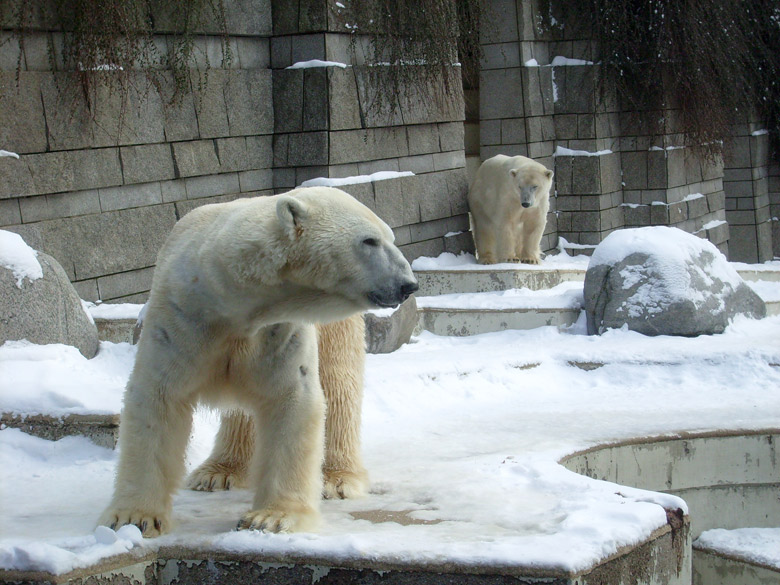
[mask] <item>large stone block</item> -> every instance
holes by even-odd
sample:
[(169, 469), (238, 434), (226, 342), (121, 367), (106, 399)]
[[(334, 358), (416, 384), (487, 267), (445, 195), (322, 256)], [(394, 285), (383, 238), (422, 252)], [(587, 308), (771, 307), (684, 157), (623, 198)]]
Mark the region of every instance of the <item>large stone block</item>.
[(330, 126), (331, 130), (357, 129), (361, 127), (361, 114), (354, 68), (328, 68)]
[(162, 194), (159, 182), (152, 182), (148, 183), (143, 183), (106, 188), (98, 190), (100, 202), (101, 211), (106, 212), (135, 207), (140, 207), (150, 205), (154, 205), (162, 203)]
[(145, 293), (151, 290), (154, 265), (146, 268), (104, 276), (97, 279), (97, 284), (99, 293), (99, 298), (104, 301), (110, 301), (141, 293)]
[(480, 66), (482, 70), (495, 69), (502, 69), (512, 67), (519, 67), (521, 64), (519, 47), (517, 41), (512, 42), (485, 44), (481, 45), (483, 54)]
[(269, 36), (273, 33), (271, 0), (232, 0), (224, 4), (226, 29), (229, 34), (259, 36)]
[(173, 154), (178, 176), (183, 178), (218, 173), (220, 169), (219, 159), (215, 149), (215, 142), (212, 140), (200, 140), (196, 141), (181, 142), (173, 144)]
[(375, 212), (381, 218), (392, 228), (398, 227), (404, 224), (404, 208), (403, 191), (401, 183), (395, 179), (379, 181), (373, 183), (374, 190)]
[(42, 100), (43, 108), (39, 120), (45, 123), (49, 142), (49, 146), (39, 150), (69, 150), (93, 147), (94, 143), (94, 121), (78, 84), (74, 84), (72, 75), (63, 73), (41, 75), (40, 81), (40, 97), (36, 96), (36, 101)]
[(175, 87), (172, 75), (162, 75), (159, 80), (161, 96), (163, 105), (163, 119), (165, 139), (170, 142), (174, 141), (191, 140), (199, 138), (199, 132), (198, 117), (196, 113), (195, 96), (188, 83), (187, 90), (175, 95), (174, 91)]
[(193, 87), (193, 95), (196, 106), (195, 110), (199, 137), (204, 139), (230, 136), (230, 125), (227, 108), (225, 90), (229, 80), (228, 76), (231, 72), (217, 69), (208, 71), (207, 83)]
[(232, 71), (224, 88), (224, 98), (227, 109), (227, 113), (229, 132), (231, 136), (239, 136), (265, 134), (269, 134), (273, 132), (274, 125), (272, 81), (271, 71), (266, 69)]
[(590, 194), (601, 194), (600, 169), (600, 156), (572, 156), (572, 193), (581, 195)]
[(185, 179), (185, 186), (187, 195), (187, 199), (198, 199), (236, 193), (240, 192), (240, 186), (238, 173), (226, 173), (224, 174), (207, 175), (196, 177), (192, 177)]
[(145, 145), (121, 147), (120, 152), (122, 167), (123, 180), (125, 184), (130, 184), (169, 180), (175, 178), (175, 172), (170, 144), (161, 143)]
[(524, 117), (523, 96), (522, 68), (480, 71), (480, 119), (520, 118)]
[(287, 70), (274, 70), (273, 73), (274, 131), (279, 133), (300, 132), (303, 127), (303, 95), (304, 69)]
[(10, 199), (8, 200), (0, 200), (0, 226), (4, 226), (22, 223), (22, 217), (19, 202), (21, 200), (15, 199)]
[(387, 128), (370, 128), (363, 130), (357, 130), (334, 132), (330, 132), (330, 164), (341, 164), (369, 160), (385, 159), (402, 157), (410, 155), (405, 127), (389, 127)]
[(0, 88), (3, 93), (3, 99), (0, 99), (0, 129), (0, 143), (3, 149), (21, 154), (26, 153), (41, 152), (47, 149), (46, 127), (41, 96), (41, 87), (42, 79), (46, 79), (49, 75), (36, 72), (20, 72), (18, 87), (13, 72), (0, 70)]
[(32, 197), (20, 198), (18, 204), (21, 211), (21, 220), (13, 223), (26, 223), (102, 212), (98, 190), (87, 190)]
[(27, 242), (36, 242), (35, 246), (56, 258), (63, 267), (71, 280), (82, 280), (154, 265), (158, 251), (176, 221), (173, 205), (157, 205), (92, 215), (39, 222), (6, 228), (21, 234)]
[(158, 143), (165, 141), (163, 103), (160, 95), (152, 84), (148, 83), (143, 74), (139, 72), (128, 83), (127, 93), (105, 86), (97, 86), (93, 103), (92, 115), (93, 123), (93, 138), (92, 147), (106, 147), (120, 145)]
[(480, 40), (482, 44), (508, 42), (516, 41), (519, 39), (516, 0), (495, 0), (485, 4), (485, 11), (482, 17), (485, 26), (480, 26)]

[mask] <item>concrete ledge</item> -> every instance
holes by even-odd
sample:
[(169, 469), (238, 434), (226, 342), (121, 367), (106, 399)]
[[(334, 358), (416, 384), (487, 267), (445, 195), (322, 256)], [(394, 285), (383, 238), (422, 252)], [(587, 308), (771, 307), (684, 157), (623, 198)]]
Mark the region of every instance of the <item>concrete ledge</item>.
[(495, 310), (455, 309), (441, 309), (425, 307), (418, 309), (420, 319), (416, 332), (425, 330), (437, 335), (458, 336), (466, 336), (499, 331), (532, 329), (545, 326), (565, 327), (574, 324), (580, 315), (580, 309), (564, 308), (526, 308)]
[(419, 286), (418, 297), (455, 293), (470, 293), (491, 292), (514, 288), (528, 288), (532, 290), (541, 290), (551, 288), (563, 282), (584, 282), (585, 269), (559, 269), (519, 267), (515, 269), (496, 269), (486, 265), (482, 268), (470, 268), (466, 270), (414, 270)]
[(47, 415), (30, 415), (26, 416), (3, 413), (0, 417), (0, 424), (13, 428), (17, 428), (26, 433), (45, 439), (55, 441), (67, 436), (85, 436), (97, 445), (113, 449), (116, 445), (118, 439), (119, 425), (119, 415), (80, 415), (76, 414), (59, 417)]
[(448, 585), (452, 583), (467, 585), (487, 585), (544, 583), (548, 585), (621, 585), (629, 582), (636, 585), (690, 585), (690, 533), (687, 519), (670, 512), (674, 520), (657, 530), (644, 542), (625, 548), (594, 566), (578, 573), (524, 566), (520, 563), (510, 566), (461, 565), (444, 560), (438, 563), (414, 564), (380, 561), (369, 558), (347, 561), (325, 558), (247, 554), (179, 547), (165, 547), (141, 557), (129, 553), (108, 559), (92, 567), (61, 575), (34, 572), (0, 571), (0, 583), (25, 585), (60, 584), (85, 585), (89, 584), (122, 585), (127, 583), (145, 585), (199, 585), (205, 583), (266, 583), (276, 585), (297, 585), (301, 583), (320, 583), (324, 585), (340, 585), (344, 583), (424, 585)]
[(682, 433), (676, 436), (636, 439), (610, 445), (603, 445), (565, 457), (560, 463), (573, 471), (590, 477), (679, 496), (688, 502), (692, 521), (692, 532), (695, 538), (703, 531), (715, 528), (771, 527), (780, 524), (780, 500), (776, 497), (780, 487), (780, 465), (777, 446), (780, 439), (780, 428), (755, 431), (742, 431), (698, 433)]
[[(516, 268), (505, 268), (497, 269), (488, 265), (470, 265), (465, 269), (429, 270), (414, 270), (419, 284), (418, 297), (431, 296), (453, 293), (473, 293), (499, 291), (511, 288), (528, 288), (532, 290), (541, 290), (553, 287), (563, 282), (583, 282), (585, 275), (585, 268), (559, 268), (531, 267), (519, 264)], [(761, 269), (760, 265), (753, 266), (743, 265), (736, 270), (745, 281), (780, 282), (780, 270)]]
[(775, 585), (780, 582), (780, 570), (772, 566), (757, 564), (738, 556), (726, 554), (700, 546), (693, 545), (693, 585)]

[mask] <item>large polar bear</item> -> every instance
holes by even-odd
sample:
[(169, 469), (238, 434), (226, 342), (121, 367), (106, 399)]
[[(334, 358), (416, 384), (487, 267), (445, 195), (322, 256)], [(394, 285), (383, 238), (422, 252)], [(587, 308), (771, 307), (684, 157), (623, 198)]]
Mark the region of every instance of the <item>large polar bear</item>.
[(472, 227), (479, 263), (490, 264), (505, 262), (518, 262), (538, 264), (541, 258), (540, 243), (546, 223), (553, 172), (540, 163), (523, 156), (511, 157), (499, 154), (483, 162), (478, 170), (468, 195), (468, 200), (472, 217)]
[[(368, 489), (368, 474), (363, 465), (360, 450), (360, 433), (365, 357), (365, 325), (363, 315), (359, 313), (344, 320), (317, 325), (320, 380), (326, 402), (324, 476), (323, 496), (330, 499), (363, 497)], [(201, 491), (215, 491), (246, 487), (255, 446), (255, 431), (253, 418), (241, 409), (223, 412), (219, 430), (212, 453), (188, 478), (187, 485), (190, 489)]]
[(322, 487), (325, 404), (318, 374), (317, 336), (313, 322), (339, 321), (367, 308), (397, 306), (418, 288), (410, 267), (394, 244), (392, 230), (371, 211), (341, 190), (316, 186), (275, 196), (244, 199), (197, 208), (178, 222), (159, 254), (135, 363), (125, 394), (119, 437), (120, 456), (113, 498), (99, 522), (114, 527), (134, 523), (145, 536), (156, 536), (170, 529), (172, 495), (183, 473), (185, 450), (191, 427), (193, 408), (199, 400), (217, 406), (240, 407), (254, 415), (256, 451), (251, 473), (256, 490), (252, 509), (239, 520), (238, 527), (280, 532), (315, 529)]

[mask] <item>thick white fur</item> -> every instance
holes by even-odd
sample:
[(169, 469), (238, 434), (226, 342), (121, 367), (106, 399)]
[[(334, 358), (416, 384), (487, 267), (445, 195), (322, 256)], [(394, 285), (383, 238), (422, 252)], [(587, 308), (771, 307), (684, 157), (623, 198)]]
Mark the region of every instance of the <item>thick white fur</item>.
[(277, 196), (246, 199), (196, 208), (177, 224), (159, 255), (135, 364), (125, 394), (119, 440), (120, 456), (113, 499), (99, 523), (115, 527), (131, 523), (139, 526), (145, 536), (155, 536), (170, 530), (172, 496), (184, 471), (184, 454), (191, 427), (193, 407), (200, 401), (219, 406), (240, 407), (254, 416), (255, 451), (250, 474), (256, 491), (252, 510), (239, 519), (239, 527), (276, 531), (310, 530), (317, 527), (323, 480), (325, 402), (318, 374), (317, 334), (313, 323), (343, 319), (370, 307), (401, 302), (415, 283), (410, 267), (393, 243), (392, 231), (367, 208), (340, 190), (316, 186)]
[[(532, 159), (521, 156), (510, 157), (499, 154), (483, 162), (478, 170), (468, 195), (468, 199), (472, 218), (472, 229), (479, 262), (485, 264), (508, 262), (539, 263), (541, 259), (540, 243), (546, 223), (553, 172)], [(529, 207), (522, 207), (522, 201), (530, 203)]]
[[(362, 315), (358, 314), (345, 320), (317, 325), (320, 379), (326, 402), (324, 480), (323, 492), (326, 498), (356, 498), (366, 494), (368, 487), (368, 475), (362, 463), (360, 448), (360, 432), (365, 351), (365, 329)], [(250, 415), (239, 410), (223, 412), (220, 427), (212, 454), (189, 476), (187, 484), (190, 489), (205, 491), (222, 490), (246, 486), (254, 447), (254, 422)]]

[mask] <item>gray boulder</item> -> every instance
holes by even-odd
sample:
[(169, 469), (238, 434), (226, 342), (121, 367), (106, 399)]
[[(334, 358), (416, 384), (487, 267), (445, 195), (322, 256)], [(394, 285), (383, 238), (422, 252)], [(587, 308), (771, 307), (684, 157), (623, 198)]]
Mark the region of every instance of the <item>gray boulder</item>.
[(367, 352), (373, 354), (393, 352), (402, 345), (408, 342), (418, 321), (417, 307), (415, 297), (411, 296), (395, 310), (387, 310), (369, 311), (363, 314), (366, 328), (366, 340)]
[(24, 339), (37, 344), (51, 344), (58, 343), (75, 346), (88, 360), (96, 355), (99, 343), (97, 328), (84, 309), (80, 298), (60, 264), (50, 256), (38, 251), (37, 258), (43, 272), (43, 277), (32, 280), (28, 278), (19, 279), (12, 270), (0, 264), (0, 345), (6, 341)]
[(612, 233), (596, 248), (585, 275), (584, 296), (588, 333), (597, 334), (626, 325), (629, 329), (648, 335), (692, 336), (721, 333), (736, 315), (762, 319), (766, 314), (766, 304), (742, 279), (716, 247), (709, 242), (675, 228), (654, 227), (622, 230)]

